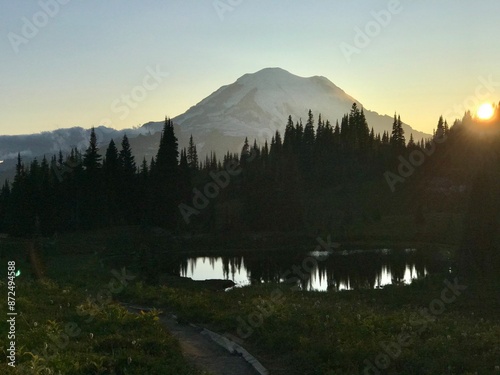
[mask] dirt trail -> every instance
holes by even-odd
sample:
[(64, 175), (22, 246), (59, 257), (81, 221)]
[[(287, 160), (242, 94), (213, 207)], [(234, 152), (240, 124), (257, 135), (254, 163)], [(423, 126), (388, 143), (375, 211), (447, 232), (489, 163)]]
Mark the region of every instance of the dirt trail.
[[(161, 323), (179, 340), (184, 355), (187, 360), (199, 369), (207, 371), (214, 375), (263, 375), (267, 373), (258, 362), (255, 365), (258, 371), (239, 353), (232, 354), (227, 350), (215, 342), (211, 337), (212, 333), (201, 328), (187, 324), (179, 324), (171, 314), (161, 314), (160, 319)], [(136, 313), (140, 311), (150, 311), (151, 308), (133, 305), (123, 304), (130, 311)], [(245, 354), (248, 358), (248, 354), (243, 350)]]

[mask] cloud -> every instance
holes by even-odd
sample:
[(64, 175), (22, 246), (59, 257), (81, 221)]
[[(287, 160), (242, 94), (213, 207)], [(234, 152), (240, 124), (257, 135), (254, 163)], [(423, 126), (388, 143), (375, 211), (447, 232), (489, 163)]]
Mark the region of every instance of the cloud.
[[(11, 152), (13, 153), (9, 153), (1, 155), (0, 154), (0, 159), (2, 162), (2, 163), (6, 160), (12, 159), (16, 159), (18, 156), (18, 154), (17, 152)], [(23, 150), (18, 153), (23, 157), (31, 157), (33, 154), (31, 150)]]

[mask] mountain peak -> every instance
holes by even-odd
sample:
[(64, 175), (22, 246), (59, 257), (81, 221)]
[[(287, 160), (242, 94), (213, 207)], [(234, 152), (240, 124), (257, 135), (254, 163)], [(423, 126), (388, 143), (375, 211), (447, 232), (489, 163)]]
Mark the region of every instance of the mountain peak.
[(268, 89), (272, 88), (276, 89), (293, 90), (290, 94), (294, 95), (296, 90), (300, 90), (300, 87), (307, 87), (313, 85), (321, 87), (325, 90), (335, 92), (335, 95), (339, 98), (348, 99), (351, 103), (357, 101), (349, 96), (341, 89), (326, 77), (322, 76), (303, 77), (295, 75), (284, 69), (277, 67), (268, 67), (260, 70), (254, 73), (245, 74), (236, 81), (235, 84), (240, 84), (261, 89)]
[(317, 75), (309, 77), (304, 77), (296, 75), (282, 68), (278, 67), (268, 67), (260, 70), (254, 73), (249, 73), (244, 75), (237, 80), (237, 82), (241, 80), (249, 79), (262, 78), (270, 78), (275, 80), (278, 79), (298, 79), (317, 80), (326, 81), (333, 84), (327, 77), (323, 76), (319, 76)]
[[(279, 130), (282, 134), (289, 115), (296, 121), (306, 117), (309, 108), (316, 117), (320, 114), (324, 120), (328, 119), (333, 124), (351, 110), (353, 102), (365, 108), (365, 114), (370, 125), (377, 132), (390, 131), (392, 127), (392, 117), (379, 115), (375, 112), (367, 110), (359, 101), (349, 95), (324, 76), (301, 77), (279, 67), (268, 67), (253, 73), (245, 74), (231, 84), (223, 86), (181, 115), (173, 119), (179, 126), (182, 133), (194, 135), (197, 140), (208, 148), (224, 152), (231, 147), (231, 151), (242, 149), (229, 144), (248, 137), (255, 138), (260, 142), (268, 140)], [(405, 124), (407, 134), (413, 131), (415, 139), (420, 139), (426, 135), (415, 131)], [(234, 141), (222, 141), (229, 138)]]
[(261, 76), (265, 75), (270, 76), (270, 75), (275, 76), (279, 75), (286, 76), (294, 76), (293, 74), (286, 70), (282, 68), (278, 67), (268, 67), (260, 70), (254, 73), (245, 74), (243, 77), (248, 76)]
[(236, 83), (244, 84), (253, 83), (260, 83), (262, 84), (266, 82), (270, 83), (273, 82), (285, 82), (296, 79), (300, 78), (281, 68), (274, 67), (272, 68), (265, 68), (258, 71), (254, 73), (249, 73), (244, 75), (237, 79)]
[(284, 74), (293, 75), (293, 74), (286, 70), (280, 67), (268, 67), (260, 70), (253, 74), (269, 73), (273, 73), (274, 74), (278, 73), (278, 74), (282, 73)]

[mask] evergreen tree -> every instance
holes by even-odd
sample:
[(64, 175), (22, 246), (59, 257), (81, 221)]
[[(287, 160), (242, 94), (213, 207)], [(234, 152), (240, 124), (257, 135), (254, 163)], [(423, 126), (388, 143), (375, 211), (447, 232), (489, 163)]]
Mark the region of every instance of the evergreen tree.
[(313, 145), (314, 147), (315, 136), (314, 123), (314, 119), (313, 114), (311, 110), (309, 110), (308, 115), (308, 120), (304, 128), (303, 143), (304, 150), (308, 150), (306, 152), (312, 151)]
[(370, 132), (366, 118), (364, 113), (364, 109), (362, 108), (359, 115), (358, 120), (358, 134), (357, 134), (359, 145), (361, 150), (365, 150), (369, 147)]
[(341, 120), (340, 133), (341, 143), (343, 146), (344, 151), (349, 151), (353, 149), (353, 145), (349, 120), (349, 116), (345, 114)]
[(300, 153), (302, 149), (302, 145), (304, 133), (304, 127), (302, 123), (302, 119), (301, 119), (296, 123), (295, 130), (295, 141), (293, 145), (293, 149), (296, 154)]
[(28, 178), (28, 174), (22, 161), (20, 153), (18, 153), (16, 167), (16, 171), (12, 187), (10, 204), (8, 205), (7, 220), (9, 222), (10, 226), (9, 230), (11, 234), (19, 236), (25, 236), (31, 233), (34, 224), (33, 215), (32, 198), (28, 195), (30, 194)]
[(118, 150), (117, 149), (115, 143), (113, 139), (111, 139), (105, 154), (105, 158), (103, 164), (106, 176), (107, 177), (111, 176), (112, 175), (116, 175), (119, 168)]
[(105, 189), (103, 189), (102, 168), (102, 157), (99, 153), (96, 134), (94, 127), (91, 130), (89, 146), (86, 151), (83, 157), (83, 165), (85, 169), (84, 178), (81, 182), (82, 186), (81, 208), (82, 224), (88, 229), (103, 226), (107, 220), (107, 215), (102, 211), (106, 209), (105, 198)]
[(61, 149), (60, 151), (59, 149), (58, 160), (59, 167), (63, 167), (62, 166), (64, 163), (64, 157)]
[(418, 147), (415, 142), (413, 137), (413, 133), (410, 134), (410, 140), (409, 138), (408, 144), (407, 146), (409, 150), (413, 150), (418, 148)]
[(105, 158), (103, 162), (104, 178), (104, 184), (106, 193), (107, 213), (106, 215), (111, 225), (118, 221), (120, 216), (118, 198), (118, 194), (121, 189), (119, 155), (114, 140), (112, 139), (109, 144), (105, 154)]
[(449, 127), (449, 126), (446, 120), (445, 119), (444, 128), (444, 135), (446, 136), (448, 135), (450, 130)]
[(341, 133), (340, 126), (338, 121), (337, 119), (333, 134), (333, 139), (334, 145), (338, 147), (340, 145), (341, 139)]
[(267, 140), (266, 140), (264, 144), (264, 146), (261, 151), (261, 155), (263, 163), (263, 166), (264, 170), (267, 169), (268, 165), (269, 155), (269, 148)]
[(281, 155), (282, 149), (282, 142), (281, 135), (279, 131), (276, 131), (274, 136), (272, 140), (270, 153), (277, 157), (280, 155)]
[(368, 144), (370, 149), (373, 149), (376, 142), (376, 139), (373, 127), (372, 127), (369, 134), (369, 142)]
[(441, 139), (442, 139), (446, 132), (444, 122), (443, 116), (440, 116), (439, 120), (438, 121), (437, 128), (435, 133), (434, 138)]
[(302, 140), (302, 146), (300, 150), (300, 159), (301, 163), (302, 173), (308, 177), (310, 177), (314, 173), (313, 166), (313, 159), (315, 140), (314, 119), (313, 114), (311, 110), (309, 110), (308, 115), (308, 119), (304, 128), (304, 132)]
[(155, 162), (157, 170), (160, 175), (168, 175), (176, 171), (178, 166), (178, 159), (179, 155), (178, 146), (178, 140), (174, 133), (173, 123), (170, 118), (166, 118), (160, 141), (159, 147)]
[(196, 146), (193, 140), (193, 136), (191, 135), (189, 140), (189, 144), (187, 152), (187, 161), (189, 168), (193, 171), (197, 171), (198, 169), (198, 158)]
[(291, 116), (289, 116), (285, 130), (283, 144), (283, 148), (285, 152), (289, 155), (293, 153), (294, 151), (296, 134), (296, 130)]
[(387, 145), (390, 143), (390, 139), (388, 134), (385, 130), (383, 133), (382, 140), (381, 139), (382, 143), (382, 144)]
[(180, 153), (180, 159), (179, 166), (182, 171), (188, 171), (189, 169), (188, 154), (186, 148), (183, 148)]
[(154, 213), (154, 220), (158, 225), (162, 225), (170, 229), (174, 229), (177, 224), (177, 207), (181, 199), (180, 188), (177, 184), (180, 174), (178, 163), (179, 152), (178, 149), (178, 141), (174, 131), (173, 122), (168, 118), (166, 118), (160, 141), (159, 147), (155, 162), (152, 166), (152, 170), (154, 198), (154, 209), (150, 210)]
[(97, 144), (97, 139), (94, 128), (92, 127), (90, 137), (90, 142), (89, 146), (84, 155), (83, 164), (85, 168), (89, 174), (95, 173), (97, 170), (101, 168), (101, 161), (102, 157), (98, 152), (99, 150)]
[(397, 118), (395, 113), (390, 142), (394, 152), (397, 153), (404, 151), (406, 143), (405, 141), (404, 132), (402, 125), (401, 119), (399, 115), (398, 114)]
[(130, 183), (134, 177), (136, 173), (137, 168), (136, 167), (135, 158), (133, 155), (129, 140), (126, 134), (123, 137), (121, 144), (121, 149), (119, 153), (119, 161), (121, 170), (126, 181), (124, 182)]
[(243, 145), (240, 157), (240, 163), (242, 167), (246, 167), (247, 163), (248, 158), (249, 160), (250, 154), (250, 147), (248, 142), (248, 138), (245, 138), (244, 145)]
[(146, 158), (145, 156), (141, 164), (140, 171), (139, 173), (143, 181), (146, 181), (149, 176), (149, 170)]

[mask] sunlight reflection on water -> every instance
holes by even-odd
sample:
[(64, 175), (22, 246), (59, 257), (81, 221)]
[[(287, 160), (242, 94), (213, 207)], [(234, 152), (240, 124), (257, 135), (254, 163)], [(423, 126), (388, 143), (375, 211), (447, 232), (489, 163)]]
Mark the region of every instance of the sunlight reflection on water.
[[(426, 267), (421, 265), (417, 266), (414, 262), (404, 259), (394, 263), (384, 258), (390, 251), (385, 249), (367, 251), (361, 250), (334, 256), (327, 252), (314, 252), (308, 253), (303, 257), (314, 256), (318, 261), (318, 265), (312, 270), (310, 278), (301, 285), (303, 289), (318, 291), (337, 290), (348, 290), (360, 288), (379, 288), (396, 283), (401, 284), (409, 284), (415, 279), (425, 276), (428, 272)], [(232, 280), (239, 286), (276, 281), (285, 282), (283, 275), (285, 271), (292, 271), (292, 266), (287, 267), (270, 257), (263, 262), (260, 258), (257, 264), (254, 258), (251, 262), (246, 256), (234, 256), (230, 257), (197, 257), (187, 258), (180, 268), (180, 276), (189, 277), (195, 280), (218, 279), (227, 279)], [(366, 253), (379, 255), (378, 263), (364, 258)], [(348, 264), (339, 265), (342, 259), (350, 259)], [(406, 249), (405, 254), (412, 253), (416, 249)], [(359, 257), (359, 262), (356, 261), (355, 257)]]

